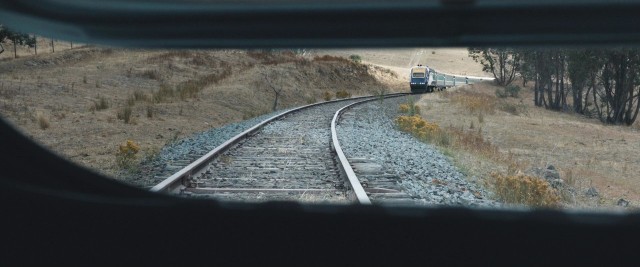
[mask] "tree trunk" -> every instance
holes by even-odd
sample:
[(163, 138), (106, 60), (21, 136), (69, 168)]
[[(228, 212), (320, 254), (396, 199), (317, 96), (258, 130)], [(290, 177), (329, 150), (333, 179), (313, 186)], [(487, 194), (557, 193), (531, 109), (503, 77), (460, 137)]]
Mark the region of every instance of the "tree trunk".
[(592, 92), (593, 92), (593, 100), (594, 106), (596, 109), (597, 114), (601, 121), (603, 120), (603, 116), (602, 111), (598, 103), (597, 96), (598, 96), (596, 92), (597, 90), (595, 87)]
[(17, 45), (15, 41), (13, 42), (14, 52), (14, 58), (17, 58)]
[(52, 53), (55, 53), (54, 39), (51, 39), (51, 43)]
[(277, 110), (277, 108), (279, 97), (279, 92), (276, 92), (275, 97), (274, 104), (272, 110), (275, 111)]
[(38, 37), (34, 36), (34, 50), (36, 56), (37, 54), (37, 38)]

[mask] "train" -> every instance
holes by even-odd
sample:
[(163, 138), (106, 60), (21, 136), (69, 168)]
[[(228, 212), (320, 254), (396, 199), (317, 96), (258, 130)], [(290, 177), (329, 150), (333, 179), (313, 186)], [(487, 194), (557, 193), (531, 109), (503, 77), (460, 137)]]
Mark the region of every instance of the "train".
[(416, 66), (411, 68), (410, 75), (410, 84), (411, 92), (414, 93), (433, 92), (436, 87), (436, 80), (435, 71), (427, 66), (419, 64)]

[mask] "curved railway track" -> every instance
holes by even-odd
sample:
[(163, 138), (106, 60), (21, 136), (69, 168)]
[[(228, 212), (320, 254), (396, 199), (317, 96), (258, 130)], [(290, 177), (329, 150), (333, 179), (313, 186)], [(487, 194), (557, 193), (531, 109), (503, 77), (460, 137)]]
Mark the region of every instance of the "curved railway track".
[[(227, 200), (261, 201), (278, 200), (292, 200), (308, 202), (331, 202), (338, 203), (355, 202), (369, 205), (369, 199), (339, 145), (335, 125), (341, 113), (348, 106), (377, 99), (376, 97), (362, 97), (352, 99), (328, 102), (306, 106), (288, 111), (264, 121), (229, 140), (152, 188), (155, 192), (166, 192), (194, 197), (210, 197)], [(373, 188), (371, 193), (389, 193), (380, 188)], [(384, 97), (396, 97), (407, 94), (391, 94)]]

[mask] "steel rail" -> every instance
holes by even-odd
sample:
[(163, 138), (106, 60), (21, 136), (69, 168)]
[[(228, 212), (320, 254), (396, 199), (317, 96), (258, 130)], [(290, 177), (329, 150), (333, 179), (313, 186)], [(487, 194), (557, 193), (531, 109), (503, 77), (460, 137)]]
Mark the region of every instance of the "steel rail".
[[(371, 205), (371, 201), (350, 164), (341, 147), (338, 139), (336, 127), (340, 115), (348, 109), (356, 105), (376, 100), (378, 99), (369, 99), (367, 100), (361, 101), (350, 104), (336, 111), (332, 120), (331, 127), (332, 140), (333, 148), (338, 157), (341, 169), (347, 178), (347, 181), (350, 187), (353, 191), (353, 195), (359, 204)], [(398, 97), (401, 96), (408, 95), (408, 93), (402, 93), (398, 94), (393, 94), (385, 95), (384, 98)]]
[[(367, 98), (377, 99), (376, 96), (362, 96), (344, 99), (335, 100), (311, 104), (292, 109), (281, 113), (265, 120), (226, 141), (203, 156), (188, 165), (164, 180), (151, 188), (150, 191), (155, 192), (163, 192), (167, 193), (176, 192), (185, 187), (186, 181), (191, 177), (201, 175), (210, 161), (233, 145), (255, 132), (267, 124), (271, 122), (293, 113), (299, 111), (312, 107), (336, 102)], [(405, 93), (397, 93), (384, 95), (383, 97), (395, 95), (402, 95)]]

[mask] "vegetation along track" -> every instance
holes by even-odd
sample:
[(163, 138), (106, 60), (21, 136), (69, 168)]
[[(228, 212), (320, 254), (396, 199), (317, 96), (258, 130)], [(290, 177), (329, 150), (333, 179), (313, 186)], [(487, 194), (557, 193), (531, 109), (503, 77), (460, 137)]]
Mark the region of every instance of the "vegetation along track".
[[(269, 119), (249, 129), (224, 143), (152, 188), (152, 191), (167, 192), (195, 197), (210, 197), (227, 200), (263, 201), (274, 200), (293, 200), (309, 202), (352, 202), (369, 203), (367, 197), (354, 194), (354, 187), (361, 187), (357, 180), (348, 176), (350, 167), (348, 162), (341, 161), (336, 156), (332, 142), (331, 123), (339, 115), (335, 112), (347, 105), (366, 100), (378, 99), (376, 97), (362, 97), (310, 105), (289, 111)], [(392, 94), (385, 97), (401, 96), (405, 94)]]

